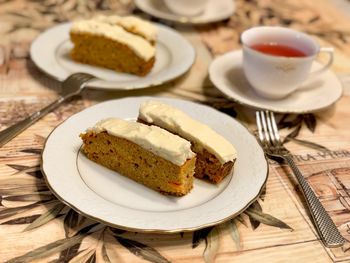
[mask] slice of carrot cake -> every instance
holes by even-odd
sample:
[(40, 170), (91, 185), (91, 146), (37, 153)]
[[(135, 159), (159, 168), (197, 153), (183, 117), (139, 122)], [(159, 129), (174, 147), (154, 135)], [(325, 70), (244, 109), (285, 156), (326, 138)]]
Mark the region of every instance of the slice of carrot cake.
[(94, 127), (90, 128), (84, 133), (80, 135), (83, 141), (83, 151), (89, 159), (115, 171), (157, 191), (167, 194), (181, 196), (186, 194), (193, 188), (193, 178), (196, 156), (191, 150), (191, 144), (184, 139), (156, 126), (151, 126), (140, 123), (112, 118), (99, 121)]
[(195, 172), (195, 177), (200, 178), (205, 178), (214, 183), (218, 183), (231, 172), (237, 155), (234, 146), (222, 136), (206, 125), (192, 118), (183, 112), (176, 108), (158, 101), (146, 101), (140, 106), (138, 120), (147, 124), (155, 125), (167, 130), (184, 138), (192, 142), (192, 150), (196, 153), (197, 157)]
[(157, 28), (150, 23), (139, 18), (130, 16), (126, 17), (112, 16), (101, 16), (87, 20), (82, 20), (74, 22), (70, 30), (70, 38), (74, 45), (70, 55), (72, 59), (79, 62), (103, 67), (121, 72), (129, 73), (144, 76), (150, 72), (155, 62), (155, 44), (157, 32)]

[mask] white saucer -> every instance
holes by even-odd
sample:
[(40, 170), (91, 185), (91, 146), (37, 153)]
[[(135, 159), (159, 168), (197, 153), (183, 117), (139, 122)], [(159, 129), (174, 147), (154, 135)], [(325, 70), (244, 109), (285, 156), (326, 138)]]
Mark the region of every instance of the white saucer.
[[(267, 110), (284, 113), (304, 113), (311, 112), (323, 109), (333, 104), (341, 97), (343, 89), (341, 83), (335, 74), (329, 70), (316, 78), (316, 79), (283, 99), (273, 100), (260, 97), (253, 89), (245, 77), (242, 65), (242, 50), (230, 52), (216, 58), (211, 64), (209, 70), (210, 79), (217, 88), (230, 98), (239, 103), (254, 108)], [(313, 62), (312, 71), (321, 67), (321, 63)]]
[(149, 14), (155, 17), (175, 22), (186, 24), (203, 24), (220, 21), (229, 18), (233, 13), (235, 9), (235, 5), (233, 0), (209, 0), (204, 12), (197, 16), (189, 17), (182, 16), (172, 13), (165, 5), (162, 0), (136, 0), (135, 5), (144, 12)]
[(158, 85), (174, 79), (185, 73), (192, 65), (195, 59), (195, 50), (187, 40), (174, 30), (168, 27), (159, 24), (155, 24), (158, 29), (158, 35), (156, 49), (156, 61), (154, 66), (150, 73), (143, 77), (139, 77), (134, 75), (121, 73), (99, 67), (92, 66), (75, 62), (70, 58), (69, 53), (73, 46), (69, 38), (69, 31), (72, 23), (64, 23), (51, 28), (39, 35), (33, 42), (30, 49), (31, 58), (40, 70), (60, 81), (65, 79), (71, 74), (77, 72), (83, 72), (95, 75), (99, 80), (89, 82), (88, 87), (107, 89), (138, 89)]

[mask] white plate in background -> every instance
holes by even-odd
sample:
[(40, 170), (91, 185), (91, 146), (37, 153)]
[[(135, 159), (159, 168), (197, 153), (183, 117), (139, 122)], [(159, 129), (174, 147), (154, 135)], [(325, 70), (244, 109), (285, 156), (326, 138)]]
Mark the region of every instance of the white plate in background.
[(33, 42), (30, 49), (30, 56), (39, 69), (58, 80), (62, 81), (73, 73), (80, 72), (90, 73), (99, 79), (88, 83), (86, 87), (123, 90), (144, 88), (161, 84), (174, 79), (180, 76), (190, 69), (195, 59), (195, 51), (191, 44), (182, 36), (174, 30), (166, 26), (159, 24), (155, 24), (158, 29), (158, 34), (156, 46), (156, 60), (153, 68), (150, 73), (142, 77), (118, 72), (100, 67), (79, 63), (71, 59), (69, 53), (73, 46), (69, 36), (69, 31), (72, 23), (64, 23), (53, 27), (40, 34)]

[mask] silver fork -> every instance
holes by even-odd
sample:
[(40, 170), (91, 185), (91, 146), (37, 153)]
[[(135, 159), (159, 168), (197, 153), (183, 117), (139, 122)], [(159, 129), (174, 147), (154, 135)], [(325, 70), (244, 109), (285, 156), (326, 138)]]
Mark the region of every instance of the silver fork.
[(95, 76), (85, 73), (75, 73), (66, 78), (62, 83), (62, 91), (60, 95), (57, 100), (40, 110), (34, 113), (25, 119), (11, 126), (0, 132), (0, 148), (28, 127), (45, 115), (56, 108), (60, 105), (65, 101), (70, 98), (81, 93), (87, 83), (92, 80)]
[(304, 196), (317, 231), (323, 243), (328, 247), (337, 247), (341, 246), (345, 243), (345, 239), (340, 234), (336, 226), (320, 202), (294, 162), (290, 153), (282, 144), (278, 130), (273, 112), (263, 111), (256, 111), (256, 120), (258, 128), (258, 136), (265, 153), (270, 157), (278, 157), (283, 158), (290, 167), (291, 168), (299, 183), (300, 188)]

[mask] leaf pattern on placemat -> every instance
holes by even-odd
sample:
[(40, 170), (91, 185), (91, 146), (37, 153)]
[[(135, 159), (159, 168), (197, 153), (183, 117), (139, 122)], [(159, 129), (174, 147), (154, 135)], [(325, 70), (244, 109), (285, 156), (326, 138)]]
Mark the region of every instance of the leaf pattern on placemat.
[[(43, 246), (35, 249), (21, 256), (12, 259), (7, 262), (10, 263), (18, 263), (27, 262), (38, 259), (46, 257), (59, 252), (64, 251), (70, 248), (72, 252), (75, 251), (73, 247), (80, 243), (85, 237), (96, 231), (98, 231), (105, 227), (101, 224), (97, 223), (93, 223), (79, 230), (74, 236), (58, 240)], [(80, 252), (74, 253), (70, 256), (73, 260), (76, 256), (80, 254)], [(88, 256), (90, 260), (90, 256), (96, 251), (92, 250), (92, 254)], [(61, 260), (57, 262), (62, 262)]]
[(248, 227), (248, 225), (242, 216), (242, 214), (239, 215), (234, 218), (234, 219), (241, 223), (242, 224), (246, 227)]
[(205, 104), (206, 104), (224, 113), (225, 113), (234, 118), (236, 117), (238, 113), (237, 112), (235, 108), (236, 107), (236, 103), (233, 102), (223, 98), (224, 97), (217, 97), (217, 100), (209, 101), (205, 102)]
[(48, 256), (53, 254), (64, 250), (76, 244), (81, 242), (84, 237), (83, 235), (78, 235), (71, 237), (66, 239), (66, 238), (58, 240), (47, 245), (40, 247), (29, 252), (21, 256), (17, 257), (14, 258), (8, 261), (8, 263), (18, 263), (27, 262), (38, 259), (47, 257)]
[(29, 224), (33, 222), (42, 215), (39, 214), (34, 214), (36, 215), (27, 216), (14, 219), (6, 221), (0, 224), (3, 225), (14, 225), (25, 224)]
[(284, 114), (277, 125), (281, 129), (286, 128), (293, 129), (289, 134), (284, 137), (283, 143), (287, 143), (291, 141), (309, 148), (318, 150), (323, 151), (329, 151), (329, 149), (317, 143), (297, 138), (301, 130), (304, 125), (310, 130), (310, 132), (314, 133), (317, 126), (317, 120), (314, 114), (300, 114), (298, 115)]
[(34, 138), (36, 142), (37, 143), (41, 146), (43, 146), (45, 143), (46, 139), (47, 138), (38, 134), (34, 134)]
[(109, 227), (104, 231), (103, 236), (103, 244), (101, 249), (101, 253), (102, 257), (106, 258), (107, 257), (109, 259), (104, 261), (108, 263), (108, 260), (113, 263), (114, 262), (118, 262), (122, 261), (120, 254), (119, 247), (121, 244), (117, 242), (112, 231), (110, 227)]
[(40, 192), (36, 194), (14, 195), (15, 196), (5, 196), (4, 195), (3, 200), (12, 201), (22, 201), (27, 202), (31, 201), (33, 202), (44, 201), (48, 201), (54, 199), (54, 196), (50, 193), (46, 193)]
[(89, 263), (95, 263), (96, 261), (96, 252), (95, 252), (84, 262)]
[(236, 246), (237, 250), (240, 250), (241, 248), (240, 234), (238, 228), (236, 224), (235, 219), (231, 219), (231, 220), (227, 222), (227, 227), (228, 225), (230, 235)]
[(241, 48), (241, 41), (240, 36), (243, 31), (251, 27), (264, 25), (271, 26), (286, 26), (300, 30), (312, 35), (319, 37), (328, 42), (327, 45), (331, 46), (335, 46), (340, 49), (346, 50), (350, 33), (347, 27), (339, 28), (338, 25), (329, 22), (326, 17), (322, 16), (317, 8), (310, 8), (310, 5), (301, 6), (300, 2), (271, 0), (267, 1), (253, 0), (248, 1), (240, 0), (235, 1), (236, 6), (236, 10), (229, 20), (218, 23), (202, 26), (197, 28), (201, 32), (202, 40), (214, 56), (218, 56), (228, 51)]
[(33, 222), (27, 226), (24, 230), (25, 231), (29, 231), (36, 228), (41, 226), (49, 222), (57, 217), (61, 211), (61, 210), (66, 206), (58, 201), (57, 201), (58, 203), (53, 207), (43, 214)]
[(158, 263), (169, 263), (170, 261), (168, 260), (163, 256), (155, 249), (147, 245), (134, 240), (129, 239), (116, 235), (115, 234), (115, 239), (123, 246), (135, 255), (151, 262)]
[(206, 241), (205, 244), (206, 244), (205, 248), (203, 252), (203, 257), (205, 262), (208, 263), (213, 263), (218, 252), (219, 248), (219, 239), (220, 233), (217, 227), (214, 227), (209, 233), (205, 240)]
[(67, 249), (61, 251), (58, 259), (57, 262), (68, 262), (79, 254), (79, 249), (81, 245), (81, 243), (77, 243), (72, 246), (67, 248)]
[(213, 228), (214, 227), (208, 227), (206, 228), (202, 228), (204, 229), (197, 230), (193, 232), (192, 243), (192, 248), (196, 248), (200, 243), (200, 242), (205, 240)]
[(316, 119), (315, 115), (311, 114), (304, 114), (303, 117), (304, 123), (305, 123), (307, 128), (313, 133), (314, 133), (316, 128), (317, 122), (316, 124)]
[[(165, 257), (158, 250), (144, 243), (125, 236), (128, 232), (120, 229), (107, 227), (102, 224), (93, 222), (69, 208), (56, 199), (48, 189), (41, 175), (40, 168), (38, 165), (32, 166), (27, 166), (15, 164), (8, 164), (8, 166), (17, 171), (12, 176), (1, 181), (0, 190), (2, 201), (11, 202), (28, 202), (22, 206), (8, 208), (6, 207), (0, 210), (0, 220), (8, 218), (10, 220), (5, 220), (1, 223), (5, 225), (28, 224), (23, 231), (29, 231), (47, 224), (53, 220), (63, 220), (63, 225), (66, 238), (60, 240), (56, 240), (42, 247), (33, 250), (21, 256), (12, 259), (8, 262), (20, 262), (34, 260), (47, 257), (56, 253), (59, 253), (58, 259), (51, 262), (95, 262), (97, 253), (96, 248), (90, 249), (91, 248), (81, 250), (81, 243), (84, 238), (104, 229), (108, 229), (116, 241), (131, 253), (145, 260), (152, 262), (171, 262)], [(200, 230), (194, 231), (192, 237), (192, 247), (196, 248), (203, 242), (205, 243), (203, 254), (204, 262), (213, 262), (218, 251), (219, 247), (219, 240), (221, 233), (218, 227), (211, 226)], [(262, 212), (262, 207), (257, 201), (251, 205), (250, 210), (245, 213), (251, 223), (253, 231), (261, 224), (265, 224), (277, 227), (286, 228), (290, 227), (274, 217)], [(241, 214), (224, 225), (228, 227), (231, 236), (238, 250), (240, 249), (240, 237), (237, 223), (239, 222), (248, 226), (243, 216)], [(21, 212), (25, 212), (42, 205), (48, 206), (48, 211), (41, 214), (36, 214), (21, 216)], [(108, 249), (103, 242), (100, 252), (106, 262), (111, 261), (108, 253)], [(263, 200), (265, 194), (263, 190), (260, 200)], [(32, 177), (22, 177), (26, 174)], [(22, 176), (20, 180), (16, 176)], [(180, 233), (182, 239), (184, 235)]]
[(262, 190), (259, 197), (260, 200), (264, 201), (266, 194), (266, 185), (265, 185)]
[(120, 235), (127, 232), (128, 231), (116, 228), (109, 227), (109, 229), (112, 233), (116, 235)]
[[(255, 217), (249, 216), (249, 215), (248, 213), (249, 219), (249, 220), (253, 229), (254, 230), (259, 227), (259, 226), (261, 222), (262, 221), (257, 220)], [(258, 201), (255, 201), (255, 202), (251, 204), (251, 205), (248, 209), (250, 208), (255, 210), (256, 211), (262, 212), (262, 208)]]
[(296, 143), (307, 147), (313, 149), (318, 150), (323, 152), (327, 152), (331, 150), (326, 147), (321, 145), (314, 142), (304, 140), (295, 138), (293, 138), (290, 137), (286, 140), (291, 141), (292, 141)]
[(47, 189), (47, 187), (45, 183), (43, 182), (39, 182), (38, 184), (20, 185), (18, 186), (14, 185), (7, 187), (5, 187), (0, 189), (0, 195), (5, 196), (13, 194), (13, 195), (28, 194), (36, 193), (40, 193), (40, 191), (46, 191)]
[(101, 254), (103, 259), (105, 263), (111, 263), (111, 261), (107, 253), (107, 250), (105, 244), (102, 245)]
[(85, 221), (86, 218), (82, 216), (72, 209), (69, 209), (69, 210), (64, 219), (64, 228), (66, 237), (69, 237), (75, 234), (79, 229), (79, 227), (83, 225)]
[(14, 164), (8, 164), (6, 165), (16, 170), (18, 171), (14, 173), (13, 172), (12, 176), (22, 174), (26, 174), (39, 178), (39, 179), (43, 177), (41, 172), (40, 167), (39, 165), (31, 166), (26, 166)]
[(278, 123), (278, 128), (281, 129), (287, 128), (290, 129), (297, 126), (302, 125), (303, 121), (303, 115), (300, 114), (298, 115), (284, 114)]
[(256, 209), (252, 207), (249, 207), (244, 213), (248, 215), (251, 219), (252, 218), (260, 223), (262, 223), (270, 226), (282, 228), (286, 229), (293, 230), (291, 227), (282, 221), (274, 217), (273, 216)]
[(44, 202), (37, 202), (33, 204), (17, 207), (3, 208), (5, 209), (0, 210), (0, 219), (2, 219), (10, 217), (21, 213), (29, 210), (42, 204), (47, 204), (50, 202), (48, 201)]
[(57, 23), (61, 23), (78, 18), (86, 17), (87, 18), (93, 16), (97, 10), (101, 14), (115, 14), (124, 15), (129, 13), (133, 10), (134, 6), (131, 1), (109, 1), (105, 0), (87, 1), (72, 0), (60, 1), (56, 3), (51, 0), (35, 1), (28, 1), (28, 8), (25, 14), (16, 10), (8, 11), (7, 15), (13, 17), (13, 25), (5, 34), (9, 34), (30, 28), (32, 30), (42, 31), (47, 28), (52, 26)]
[(40, 155), (42, 151), (42, 149), (32, 148), (29, 148), (21, 150), (21, 152), (26, 153)]
[(89, 250), (87, 249), (82, 251), (81, 251), (74, 256), (69, 262), (72, 263), (78, 263), (85, 262), (83, 263), (89, 262), (87, 261), (92, 259), (90, 258), (94, 258), (95, 252), (95, 250), (93, 249)]

